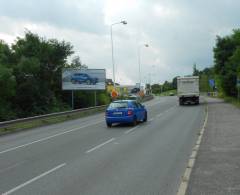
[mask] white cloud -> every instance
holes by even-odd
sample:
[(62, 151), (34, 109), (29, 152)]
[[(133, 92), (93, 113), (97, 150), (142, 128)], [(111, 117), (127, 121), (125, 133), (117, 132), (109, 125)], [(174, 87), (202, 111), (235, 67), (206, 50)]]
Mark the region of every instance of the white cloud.
[(141, 49), (141, 60), (142, 80), (149, 80), (149, 73), (153, 82), (163, 82), (166, 80), (171, 80), (174, 76), (181, 75), (192, 74), (192, 64), (196, 62), (200, 69), (213, 64), (213, 55), (212, 51), (215, 41), (216, 35), (225, 35), (231, 33), (231, 29), (239, 27), (240, 23), (239, 19), (240, 15), (239, 9), (240, 5), (240, 1), (232, 0), (218, 0), (206, 1), (198, 0), (194, 1), (184, 0), (174, 0), (170, 1), (164, 0), (123, 0), (119, 1), (113, 0), (44, 0), (40, 1), (28, 0), (18, 0), (6, 1), (0, 0), (0, 39), (4, 39), (7, 42), (11, 43), (15, 40), (17, 36), (23, 36), (25, 28), (47, 38), (55, 38), (71, 42), (74, 46), (75, 53), (81, 57), (81, 60), (91, 68), (107, 68), (107, 76), (111, 77), (112, 73), (111, 48), (110, 35), (110, 24), (123, 20), (127, 20), (128, 25), (117, 25), (113, 27), (114, 47), (114, 54), (117, 73), (117, 81), (126, 84), (131, 84), (139, 81), (138, 70), (137, 50), (138, 44), (148, 43), (150, 47)]

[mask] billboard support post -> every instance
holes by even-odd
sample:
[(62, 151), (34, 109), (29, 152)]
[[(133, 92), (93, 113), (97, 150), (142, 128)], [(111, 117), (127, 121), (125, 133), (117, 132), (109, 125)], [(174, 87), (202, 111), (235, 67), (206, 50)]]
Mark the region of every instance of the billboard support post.
[(238, 92), (238, 99), (240, 102), (240, 78), (237, 78), (237, 82), (236, 83), (238, 84), (236, 84)]
[(94, 105), (97, 106), (97, 102), (96, 93), (96, 89), (94, 92)]
[(240, 87), (238, 87), (238, 99), (240, 102)]
[(72, 105), (71, 103), (72, 107), (72, 110), (74, 110), (74, 91), (73, 89), (71, 95), (72, 93)]

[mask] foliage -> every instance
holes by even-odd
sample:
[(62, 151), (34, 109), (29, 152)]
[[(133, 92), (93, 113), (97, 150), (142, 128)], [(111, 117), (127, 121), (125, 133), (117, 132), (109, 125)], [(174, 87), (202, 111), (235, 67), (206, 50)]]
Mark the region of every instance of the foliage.
[[(71, 93), (62, 91), (61, 80), (62, 72), (62, 68), (87, 68), (87, 66), (81, 62), (80, 57), (75, 56), (70, 64), (67, 63), (67, 58), (73, 54), (73, 47), (70, 43), (53, 39), (48, 40), (40, 37), (36, 34), (27, 31), (22, 39), (18, 37), (15, 43), (9, 46), (4, 42), (0, 40), (0, 121), (22, 117), (26, 117), (60, 111), (70, 109), (71, 101)], [(81, 107), (94, 106), (94, 97), (92, 92), (77, 91), (75, 96), (76, 102), (76, 108)], [(103, 93), (99, 93), (99, 103), (104, 103), (105, 104), (108, 100), (104, 91)]]
[(214, 69), (216, 74), (218, 78), (219, 86), (222, 90), (225, 95), (229, 96), (236, 97), (237, 95), (236, 81), (239, 76), (240, 78), (240, 29), (236, 30), (233, 30), (233, 34), (229, 35), (230, 36), (220, 37), (218, 36), (216, 41), (216, 45), (214, 49)]
[(157, 94), (158, 94), (168, 91), (172, 90), (177, 89), (177, 76), (173, 78), (172, 81), (173, 82), (165, 81), (162, 85), (160, 84), (154, 84), (151, 86), (152, 90), (152, 93)]
[(79, 56), (75, 56), (72, 60), (72, 61), (70, 65), (66, 65), (66, 68), (71, 67), (69, 68), (83, 69), (87, 69), (88, 68), (87, 65), (83, 64), (81, 61)]

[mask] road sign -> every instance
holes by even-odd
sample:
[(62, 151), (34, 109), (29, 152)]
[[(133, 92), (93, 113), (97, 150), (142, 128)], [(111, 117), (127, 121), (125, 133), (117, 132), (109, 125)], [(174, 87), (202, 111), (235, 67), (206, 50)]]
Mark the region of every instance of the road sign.
[(214, 88), (215, 84), (215, 80), (213, 79), (209, 79), (209, 86), (213, 88)]
[(117, 91), (113, 90), (111, 93), (111, 97), (114, 98), (116, 98), (118, 95)]

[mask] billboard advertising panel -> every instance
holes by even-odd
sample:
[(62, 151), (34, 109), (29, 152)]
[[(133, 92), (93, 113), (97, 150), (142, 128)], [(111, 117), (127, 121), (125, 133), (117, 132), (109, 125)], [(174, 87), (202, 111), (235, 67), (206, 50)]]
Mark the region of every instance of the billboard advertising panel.
[(105, 90), (105, 86), (106, 74), (105, 69), (63, 69), (62, 74), (62, 89), (65, 90)]

